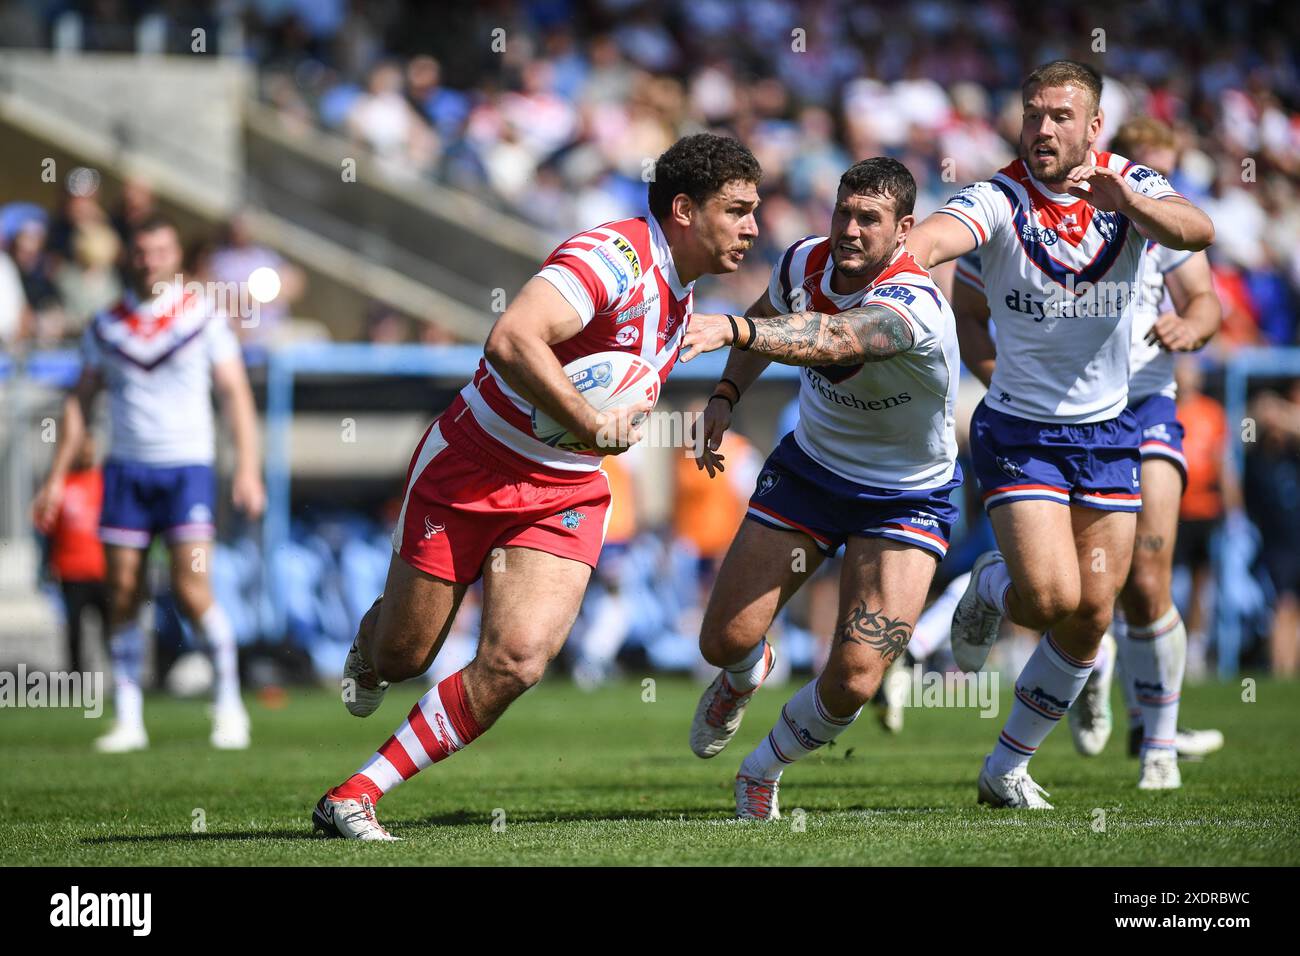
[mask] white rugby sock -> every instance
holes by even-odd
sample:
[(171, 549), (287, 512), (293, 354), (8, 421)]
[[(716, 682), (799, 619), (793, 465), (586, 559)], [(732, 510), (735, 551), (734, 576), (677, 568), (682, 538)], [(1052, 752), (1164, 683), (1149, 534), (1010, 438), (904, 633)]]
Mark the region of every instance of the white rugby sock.
[(141, 679), (145, 646), (143, 632), (138, 623), (133, 622), (114, 631), (109, 640), (110, 657), (113, 667), (114, 689), (114, 710), (117, 723), (125, 726), (136, 727), (142, 726), (142, 698)]
[(917, 622), (907, 648), (914, 661), (924, 661), (941, 647), (950, 643), (952, 618), (955, 608), (969, 581), (969, 573), (956, 577), (935, 601), (922, 614)]
[(1111, 630), (1116, 639), (1119, 651), (1117, 664), (1119, 668), (1119, 681), (1122, 691), (1130, 726), (1141, 727), (1143, 722), (1141, 710), (1138, 705), (1131, 675), (1131, 666), (1127, 661), (1126, 641), (1128, 641), (1127, 626), (1124, 616), (1116, 611)]
[(195, 624), (211, 655), (214, 667), (214, 702), (217, 709), (241, 707), (237, 643), (233, 628), (220, 606), (214, 602)]
[(982, 569), (977, 582), (977, 592), (981, 599), (999, 610), (1004, 616), (1008, 616), (1007, 603), (1009, 591), (1012, 583), (1005, 560), (1000, 560)]
[(728, 684), (737, 692), (746, 693), (759, 687), (765, 675), (766, 667), (765, 653), (767, 649), (767, 641), (766, 637), (739, 662), (724, 668)]
[(1059, 722), (1083, 688), (1094, 665), (1094, 661), (1080, 661), (1069, 656), (1056, 644), (1050, 633), (1045, 634), (1016, 681), (1013, 708), (990, 758), (989, 766), (992, 773), (1000, 775), (1025, 766), (1046, 737)]
[(1178, 709), (1185, 667), (1187, 635), (1177, 607), (1172, 607), (1156, 621), (1145, 627), (1128, 626), (1124, 651), (1144, 729), (1143, 750), (1154, 748), (1175, 749)]
[(850, 726), (861, 712), (861, 708), (852, 715), (842, 718), (833, 717), (827, 713), (818, 695), (817, 686), (818, 680), (814, 679), (798, 691), (784, 706), (780, 717), (767, 737), (742, 762), (739, 774), (765, 780), (778, 780), (785, 767), (835, 738)]

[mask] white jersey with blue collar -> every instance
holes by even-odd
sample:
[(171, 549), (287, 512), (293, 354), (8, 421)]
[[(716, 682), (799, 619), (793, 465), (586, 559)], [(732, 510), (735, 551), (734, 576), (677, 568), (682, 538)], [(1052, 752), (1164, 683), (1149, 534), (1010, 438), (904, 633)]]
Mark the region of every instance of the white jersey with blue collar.
[[(1018, 159), (988, 180), (964, 187), (938, 211), (962, 221), (975, 239), (991, 318), (997, 327), (999, 355), (986, 401), (995, 410), (1031, 420), (1054, 423), (1088, 423), (1108, 420), (1119, 415), (1127, 403), (1132, 325), (1143, 281), (1146, 241), (1127, 217), (1097, 209), (1085, 200), (1052, 191), (1033, 177)], [(1178, 195), (1162, 174), (1111, 153), (1092, 153), (1089, 159), (1121, 174), (1132, 190), (1155, 200)]]

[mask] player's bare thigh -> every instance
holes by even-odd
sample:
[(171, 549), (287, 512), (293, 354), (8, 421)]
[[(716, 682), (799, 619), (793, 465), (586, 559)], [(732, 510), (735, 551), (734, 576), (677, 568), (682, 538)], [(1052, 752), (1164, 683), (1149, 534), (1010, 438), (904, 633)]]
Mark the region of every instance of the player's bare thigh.
[(1178, 525), (1179, 510), (1183, 487), (1181, 473), (1172, 462), (1156, 458), (1148, 458), (1142, 462), (1141, 477), (1142, 511), (1138, 514), (1132, 565), (1121, 595), (1121, 604), (1128, 622), (1136, 626), (1148, 625), (1167, 612), (1172, 603), (1171, 594), (1172, 565)]
[(875, 694), (886, 668), (902, 655), (921, 614), (938, 561), (932, 552), (883, 538), (850, 537), (841, 573), (840, 611), (829, 660), (819, 680), (819, 698), (833, 717), (848, 717)]
[(700, 647), (704, 658), (715, 666), (723, 667), (742, 659), (763, 638), (779, 610), (821, 564), (823, 557), (812, 538), (803, 532), (775, 529), (747, 518), (742, 522), (720, 568), (708, 601), (701, 626)]
[(477, 654), (462, 676), (469, 704), (479, 724), (486, 730), (514, 699), (540, 680), (551, 660), (559, 653), (577, 617), (592, 569), (584, 563), (525, 547), (508, 547), (497, 550), (485, 561), (481, 634)]
[(1009, 601), (1008, 615), (1015, 623), (1042, 632), (1077, 609), (1080, 597), (1080, 579), (1070, 506), (1050, 501), (1030, 500), (1012, 502), (992, 508), (989, 515), (1000, 550), (1004, 556), (1013, 585)]
[(1083, 660), (1092, 659), (1113, 616), (1114, 604), (1128, 575), (1132, 557), (1136, 516), (1134, 512), (1106, 511), (1079, 506), (1070, 506), (1080, 582), (1080, 597), (1075, 611), (1052, 627), (1053, 637), (1066, 653)]
[(364, 654), (381, 680), (394, 682), (412, 678), (424, 673), (433, 662), (447, 635), (468, 586), (451, 582), (415, 568), (393, 552), (382, 598), (364, 617), (360, 628)]

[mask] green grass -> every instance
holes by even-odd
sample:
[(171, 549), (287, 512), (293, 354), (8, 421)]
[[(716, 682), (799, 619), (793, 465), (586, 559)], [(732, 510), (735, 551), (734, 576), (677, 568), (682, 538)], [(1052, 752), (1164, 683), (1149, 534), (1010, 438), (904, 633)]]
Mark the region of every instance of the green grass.
[[(7, 865), (670, 864), (841, 864), (1294, 865), (1300, 862), (1300, 755), (1297, 730), (1300, 684), (1260, 681), (1255, 703), (1242, 703), (1237, 685), (1193, 686), (1183, 697), (1188, 724), (1222, 728), (1228, 745), (1203, 762), (1183, 763), (1184, 788), (1172, 793), (1136, 791), (1136, 762), (1124, 757), (1120, 731), (1100, 758), (1076, 757), (1065, 726), (1052, 735), (1033, 764), (1036, 779), (1052, 792), (1055, 813), (992, 811), (975, 805), (975, 776), (1001, 725), (970, 710), (908, 710), (904, 733), (888, 737), (868, 713), (833, 746), (786, 771), (781, 797), (786, 819), (766, 826), (733, 822), (731, 781), (742, 756), (765, 734), (791, 688), (760, 691), (732, 748), (710, 761), (699, 761), (686, 749), (687, 728), (699, 688), (684, 681), (658, 680), (656, 703), (643, 703), (640, 683), (626, 682), (586, 695), (562, 679), (550, 679), (524, 697), (483, 740), (393, 792), (380, 806), (381, 818), (405, 842), (373, 846), (310, 838), (309, 813), (320, 792), (351, 772), (395, 727), (420, 690), (399, 687), (374, 718), (349, 718), (333, 694), (292, 690), (287, 706), (273, 710), (251, 701), (255, 746), (245, 754), (209, 749), (204, 704), (153, 697), (145, 705), (153, 749), (128, 756), (93, 755), (89, 744), (108, 724), (73, 711), (0, 711), (0, 863)], [(1105, 832), (1093, 831), (1094, 808), (1106, 809)], [(206, 815), (206, 833), (191, 832), (196, 808)], [(490, 826), (497, 807), (506, 814), (503, 832)], [(796, 807), (805, 810), (802, 833), (790, 821)]]

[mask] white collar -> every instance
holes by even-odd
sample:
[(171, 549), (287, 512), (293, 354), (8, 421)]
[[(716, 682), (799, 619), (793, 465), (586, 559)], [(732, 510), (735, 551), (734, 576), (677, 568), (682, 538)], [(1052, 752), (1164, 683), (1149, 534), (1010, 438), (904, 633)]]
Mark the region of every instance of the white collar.
[(655, 216), (651, 213), (646, 218), (650, 228), (651, 242), (655, 261), (660, 265), (663, 273), (675, 298), (682, 299), (692, 291), (693, 283), (682, 284), (667, 239)]

